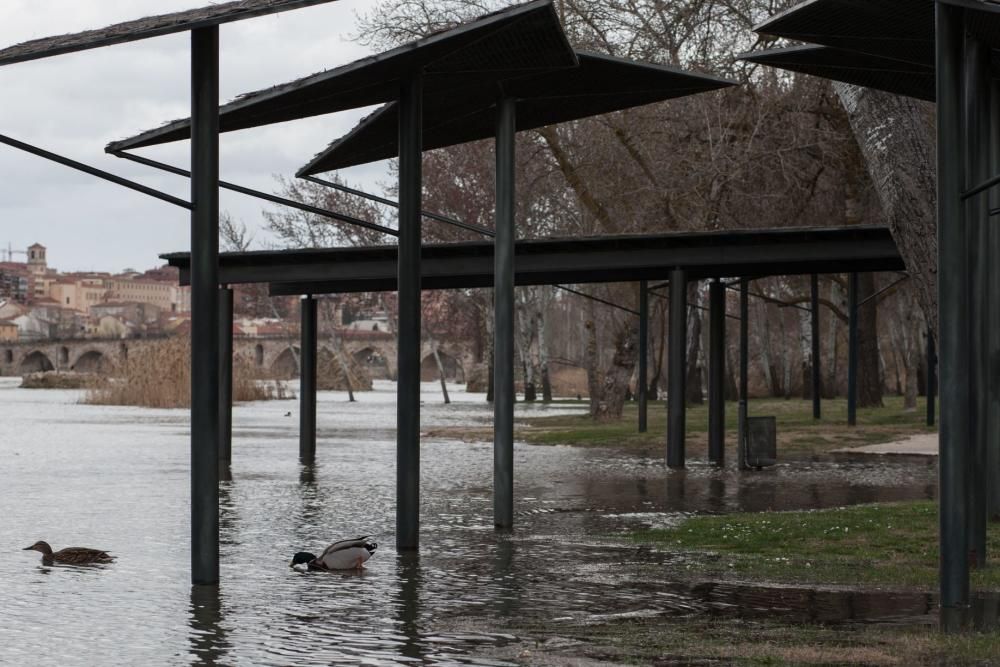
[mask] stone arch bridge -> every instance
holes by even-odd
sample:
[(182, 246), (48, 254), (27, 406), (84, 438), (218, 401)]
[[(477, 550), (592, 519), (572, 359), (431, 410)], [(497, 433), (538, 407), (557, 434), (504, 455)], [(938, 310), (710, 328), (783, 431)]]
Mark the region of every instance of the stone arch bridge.
[[(129, 353), (155, 343), (157, 339), (72, 339), (59, 341), (24, 341), (0, 343), (0, 376), (14, 376), (50, 370), (100, 373), (108, 371), (126, 359)], [(395, 379), (398, 346), (395, 335), (386, 332), (346, 330), (337, 333), (336, 337), (321, 336), (319, 342), (320, 354), (343, 350), (369, 371), (373, 378)], [(234, 355), (243, 356), (259, 368), (279, 376), (297, 376), (300, 341), (297, 336), (269, 336), (263, 337), (237, 336), (234, 340)], [(440, 342), (437, 348), (448, 380), (464, 381), (476, 362), (472, 346), (462, 343)], [(428, 381), (439, 378), (438, 368), (431, 345), (425, 341), (421, 352), (423, 380)]]

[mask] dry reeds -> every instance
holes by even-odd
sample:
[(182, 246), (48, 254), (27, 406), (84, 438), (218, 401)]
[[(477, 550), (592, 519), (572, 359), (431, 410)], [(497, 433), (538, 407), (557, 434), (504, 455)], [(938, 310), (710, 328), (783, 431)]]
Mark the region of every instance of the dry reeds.
[[(155, 408), (188, 408), (191, 402), (190, 337), (184, 336), (155, 342), (130, 350), (126, 360), (111, 372), (110, 377), (98, 380), (87, 391), (83, 401), (90, 404), (136, 406)], [(286, 399), (293, 397), (283, 382), (266, 382), (258, 376), (252, 361), (237, 354), (233, 363), (233, 401), (237, 402)]]

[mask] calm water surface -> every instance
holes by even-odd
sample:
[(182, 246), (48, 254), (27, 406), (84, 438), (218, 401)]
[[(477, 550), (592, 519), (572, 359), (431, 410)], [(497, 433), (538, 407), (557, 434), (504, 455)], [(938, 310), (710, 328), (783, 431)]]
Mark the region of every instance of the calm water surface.
[[(686, 472), (667, 472), (658, 461), (585, 448), (516, 446), (517, 531), (497, 536), (492, 527), (492, 445), (425, 439), (422, 446), (422, 548), (418, 557), (394, 552), (394, 385), (382, 382), (352, 405), (337, 392), (320, 394), (318, 465), (307, 470), (297, 463), (297, 404), (293, 401), (252, 404), (235, 408), (233, 479), (222, 488), (222, 584), (218, 592), (189, 586), (188, 412), (80, 405), (78, 392), (20, 390), (16, 380), (0, 379), (0, 663), (27, 664), (41, 659), (51, 664), (383, 664), (405, 662), (495, 664), (493, 650), (518, 638), (488, 629), (492, 618), (533, 618), (556, 626), (564, 619), (599, 621), (624, 615), (781, 614), (820, 621), (885, 620), (933, 614), (933, 601), (924, 595), (832, 594), (786, 589), (778, 595), (752, 587), (671, 583), (672, 556), (637, 548), (610, 545), (606, 537), (630, 528), (674, 523), (686, 513), (826, 507), (863, 502), (934, 497), (935, 468), (921, 464), (797, 464), (743, 477), (693, 461)], [(287, 567), (293, 552), (318, 551), (334, 539), (359, 534), (375, 534), (381, 547), (362, 575), (301, 574)], [(423, 427), (483, 424), (492, 415), (481, 397), (452, 388), (453, 405), (443, 406), (435, 384), (425, 386)], [(113, 551), (120, 560), (110, 567), (42, 567), (37, 553), (19, 551), (40, 538), (54, 546), (91, 546)], [(557, 414), (574, 406), (517, 407)], [(649, 564), (662, 568), (663, 581), (649, 581)]]

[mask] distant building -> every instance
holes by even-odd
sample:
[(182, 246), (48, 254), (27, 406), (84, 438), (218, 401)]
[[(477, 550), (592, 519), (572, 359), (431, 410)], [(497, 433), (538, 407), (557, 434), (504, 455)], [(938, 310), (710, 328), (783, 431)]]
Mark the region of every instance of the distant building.
[(19, 329), (17, 324), (11, 320), (0, 320), (0, 342), (10, 342), (17, 341), (19, 337)]

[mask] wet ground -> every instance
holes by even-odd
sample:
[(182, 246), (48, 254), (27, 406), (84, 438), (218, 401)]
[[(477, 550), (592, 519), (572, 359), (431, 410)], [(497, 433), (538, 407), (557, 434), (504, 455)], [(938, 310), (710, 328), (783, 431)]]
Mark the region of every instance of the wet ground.
[[(509, 629), (528, 622), (558, 637), (560, 623), (601, 623), (629, 617), (689, 617), (693, 615), (783, 618), (793, 622), (937, 623), (934, 598), (921, 593), (837, 591), (682, 582), (680, 557), (629, 545), (614, 536), (631, 529), (672, 524), (688, 513), (822, 508), (863, 502), (934, 498), (936, 470), (932, 462), (802, 463), (751, 474), (715, 470), (695, 460), (685, 472), (667, 472), (659, 462), (602, 450), (518, 445), (515, 449), (516, 530), (498, 536), (491, 525), (492, 445), (425, 439), (422, 448), (422, 548), (418, 557), (394, 553), (394, 386), (382, 383), (351, 405), (335, 391), (320, 395), (318, 465), (308, 469), (298, 465), (296, 402), (286, 401), (239, 406), (235, 412), (233, 479), (222, 488), (222, 584), (219, 592), (189, 587), (187, 412), (82, 406), (77, 392), (20, 390), (12, 380), (0, 378), (0, 505), (5, 513), (0, 526), (0, 663), (111, 664), (378, 664), (407, 661), (490, 664), (525, 639)], [(287, 567), (294, 551), (321, 549), (333, 539), (361, 534), (375, 534), (381, 546), (362, 575), (301, 574)], [(482, 397), (452, 388), (453, 405), (443, 406), (434, 384), (425, 385), (423, 428), (483, 424), (491, 417)], [(119, 559), (113, 566), (92, 568), (44, 567), (35, 553), (18, 550), (40, 538), (62, 546), (90, 546), (111, 550)], [(997, 600), (983, 598), (981, 615), (996, 618)], [(517, 408), (556, 412), (578, 408), (561, 405)]]

